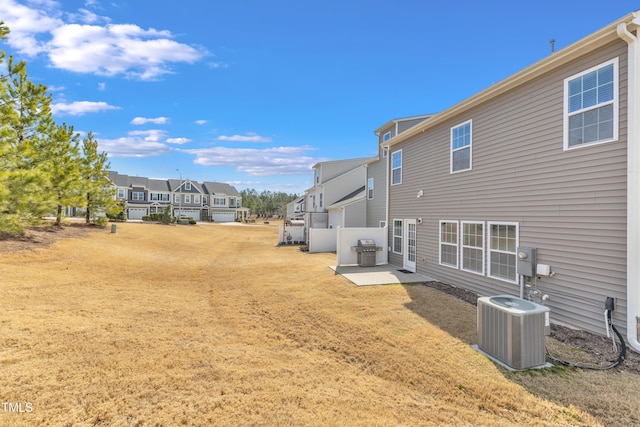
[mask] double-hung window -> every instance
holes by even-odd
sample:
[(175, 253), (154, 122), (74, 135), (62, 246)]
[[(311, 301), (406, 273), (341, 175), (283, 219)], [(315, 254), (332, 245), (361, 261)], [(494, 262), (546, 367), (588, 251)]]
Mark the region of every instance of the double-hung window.
[(369, 199), (373, 199), (374, 197), (374, 178), (368, 178), (367, 183), (367, 198)]
[(453, 173), (471, 169), (472, 151), (472, 121), (470, 120), (451, 129), (451, 142), (450, 165), (450, 172)]
[(403, 235), (403, 220), (393, 219), (393, 252), (398, 254), (402, 253)]
[(618, 140), (618, 57), (614, 59), (583, 72), (568, 78), (564, 82), (564, 149), (567, 150), (593, 144)]
[(391, 158), (391, 167), (392, 171), (391, 176), (391, 185), (402, 184), (402, 150), (399, 150), (392, 153)]
[(461, 221), (462, 235), (461, 252), (462, 270), (484, 275), (484, 222), (475, 222)]
[(516, 261), (517, 257), (516, 253), (518, 244), (518, 223), (488, 222), (489, 234), (489, 276), (495, 278), (513, 283), (517, 283)]
[(133, 192), (132, 193), (132, 200), (135, 201), (144, 201), (145, 199), (145, 197), (144, 192), (139, 192), (135, 191)]
[(458, 221), (440, 221), (440, 227), (439, 264), (455, 268), (458, 268)]

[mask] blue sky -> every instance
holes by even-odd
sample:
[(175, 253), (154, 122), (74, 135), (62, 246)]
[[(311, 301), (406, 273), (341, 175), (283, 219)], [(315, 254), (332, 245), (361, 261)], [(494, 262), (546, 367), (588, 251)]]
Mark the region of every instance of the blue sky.
[(0, 0), (0, 17), (13, 31), (1, 48), (18, 59), (26, 60), (30, 80), (47, 85), (53, 97), (54, 120), (71, 125), (83, 135), (92, 130), (102, 150), (108, 153), (112, 169), (128, 175), (228, 182), (240, 190), (248, 188), (300, 194), (313, 185), (311, 166), (321, 161), (374, 156), (376, 151), (375, 129), (392, 119), (441, 111), (549, 55), (552, 37), (557, 51), (640, 7), (640, 3), (620, 0), (601, 2), (590, 0), (487, 1), (369, 0), (63, 0)]

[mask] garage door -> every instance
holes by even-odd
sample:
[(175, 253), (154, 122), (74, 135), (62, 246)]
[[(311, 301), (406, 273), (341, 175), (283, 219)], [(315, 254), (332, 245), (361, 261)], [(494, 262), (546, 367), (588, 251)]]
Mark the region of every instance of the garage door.
[(196, 210), (186, 209), (183, 208), (181, 211), (183, 216), (187, 216), (192, 218), (197, 221), (200, 221), (201, 218), (200, 214), (200, 210)]
[(235, 219), (235, 213), (233, 212), (213, 212), (213, 218), (212, 216), (213, 221), (218, 222), (233, 222)]
[(147, 215), (147, 209), (145, 208), (129, 208), (128, 211), (128, 219), (133, 220), (141, 220), (143, 216)]

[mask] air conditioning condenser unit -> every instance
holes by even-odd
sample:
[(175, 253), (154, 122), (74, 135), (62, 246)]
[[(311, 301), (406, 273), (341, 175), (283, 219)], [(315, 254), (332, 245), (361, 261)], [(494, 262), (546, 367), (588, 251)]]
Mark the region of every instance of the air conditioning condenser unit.
[(549, 308), (536, 303), (509, 295), (497, 295), (499, 296), (482, 297), (478, 299), (477, 309), (478, 349), (499, 361), (516, 370), (522, 370), (545, 365), (546, 360), (545, 347), (545, 334), (549, 327)]

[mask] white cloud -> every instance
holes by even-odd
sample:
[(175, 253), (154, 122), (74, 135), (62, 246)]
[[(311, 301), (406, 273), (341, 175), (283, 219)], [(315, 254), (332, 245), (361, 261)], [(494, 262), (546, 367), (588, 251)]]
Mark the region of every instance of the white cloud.
[(100, 151), (106, 151), (109, 157), (131, 157), (138, 158), (159, 156), (170, 152), (171, 148), (162, 143), (141, 138), (134, 136), (129, 136), (115, 139), (99, 139), (98, 142)]
[(79, 116), (89, 113), (96, 113), (111, 110), (119, 109), (119, 107), (113, 106), (105, 102), (79, 101), (68, 103), (56, 103), (51, 105), (52, 114)]
[(305, 145), (300, 147), (275, 147), (263, 149), (215, 147), (202, 149), (183, 150), (185, 152), (197, 156), (193, 163), (206, 166), (234, 166), (237, 171), (246, 173), (252, 176), (295, 175), (309, 174), (312, 166), (321, 160), (304, 154), (314, 149)]
[(106, 90), (106, 83), (104, 82), (99, 82), (98, 85), (98, 90), (102, 91)]
[(163, 130), (141, 130), (137, 131), (132, 131), (128, 133), (130, 136), (139, 137), (143, 137), (144, 141), (154, 142), (158, 142), (166, 138), (167, 132)]
[(207, 120), (199, 119), (201, 120), (196, 120), (195, 123), (199, 125), (203, 125), (207, 123)]
[(246, 135), (239, 135), (225, 136), (223, 135), (215, 138), (220, 141), (243, 142), (272, 142), (271, 138), (265, 137), (260, 136), (254, 133), (249, 133)]
[(0, 16), (11, 30), (8, 43), (21, 54), (30, 56), (45, 55), (53, 67), (74, 72), (110, 76), (120, 75), (141, 80), (152, 80), (168, 73), (172, 73), (171, 65), (177, 63), (195, 63), (209, 54), (204, 49), (177, 42), (169, 31), (143, 28), (132, 24), (113, 24), (99, 25), (98, 22), (109, 22), (109, 18), (98, 16), (86, 9), (80, 9), (79, 13), (64, 16), (56, 2), (43, 2), (33, 3), (28, 7), (18, 3), (14, 0), (2, 0), (0, 4)]
[(180, 145), (188, 143), (192, 141), (191, 139), (179, 137), (180, 138), (168, 138), (166, 141), (167, 143), (176, 144)]
[(151, 118), (135, 117), (135, 118), (131, 120), (130, 124), (139, 125), (148, 124), (146, 123), (161, 124), (166, 124), (169, 122), (169, 118), (160, 116), (162, 117)]

